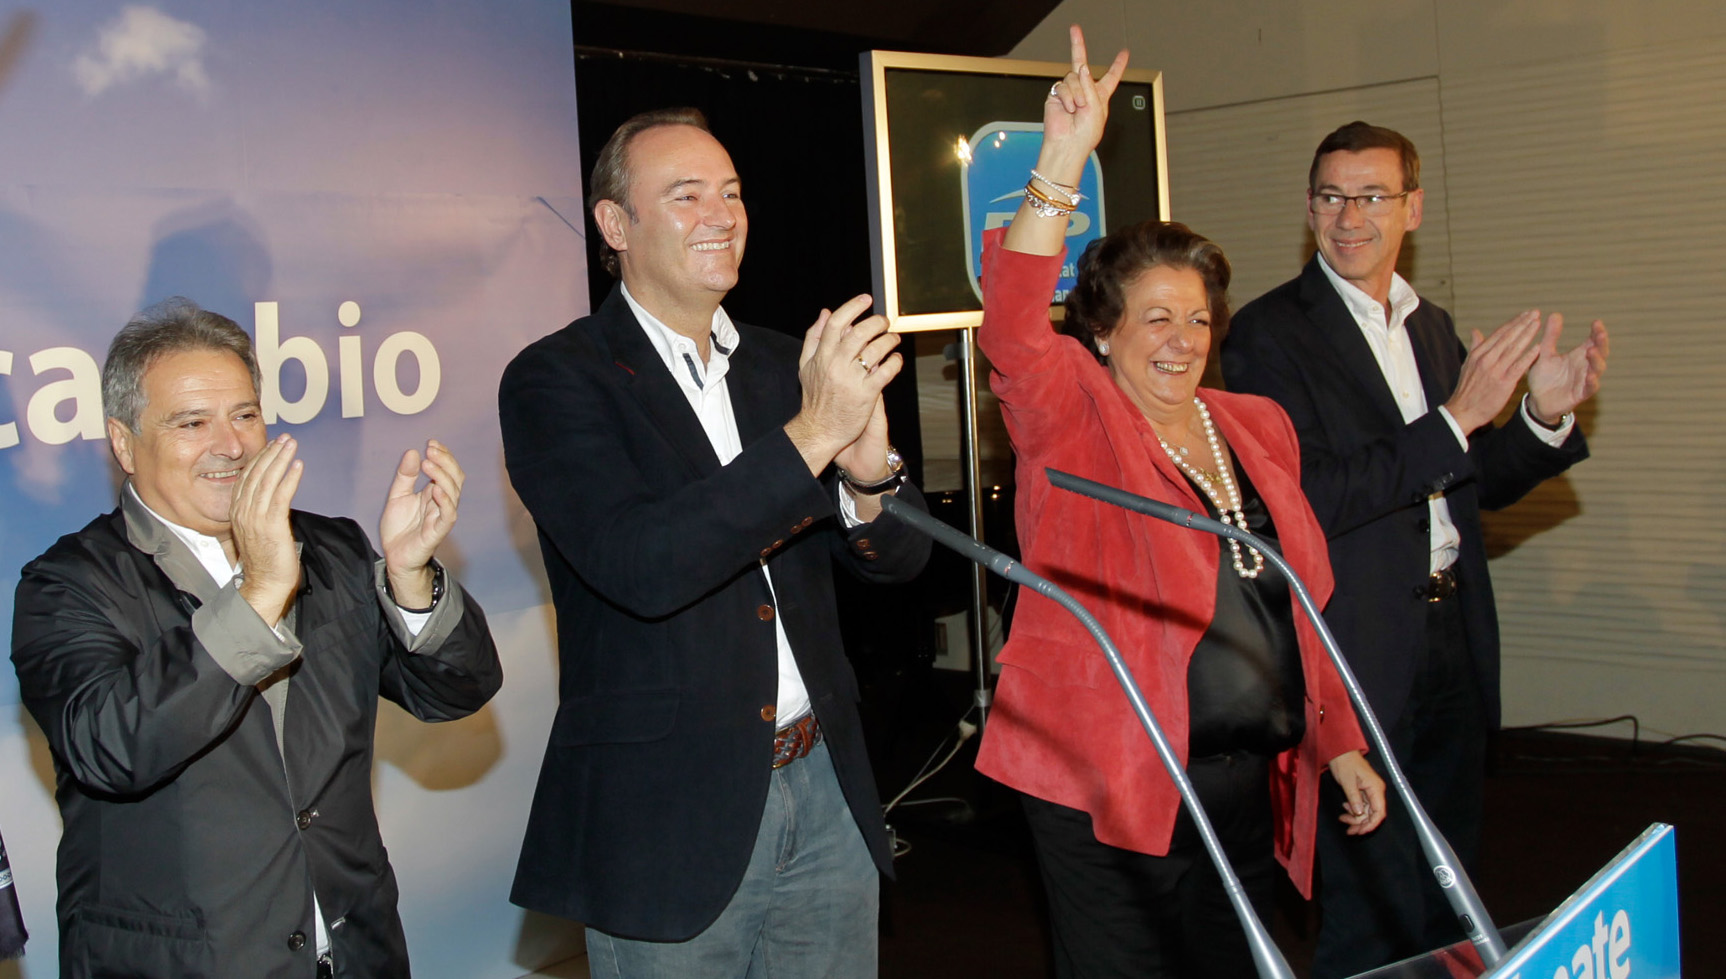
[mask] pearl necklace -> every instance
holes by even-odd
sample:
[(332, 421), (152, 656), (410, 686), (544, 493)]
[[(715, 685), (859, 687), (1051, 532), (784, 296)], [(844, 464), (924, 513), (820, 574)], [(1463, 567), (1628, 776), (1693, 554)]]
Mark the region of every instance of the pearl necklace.
[[(1207, 407), (1196, 395), (1193, 400), (1200, 417), (1210, 452), (1219, 471), (1215, 473), (1196, 467), (1186, 459), (1186, 448), (1177, 449), (1159, 435), (1158, 442), (1171, 460), (1200, 487), (1218, 511), (1221, 521), (1243, 531), (1248, 529), (1239, 491), (1223, 458), (1217, 433)], [(1233, 568), (1241, 578), (1256, 579), (1264, 568), (1264, 556), (1255, 548), (1247, 547), (1253, 558), (1253, 565), (1249, 570), (1243, 558), (1241, 544), (1232, 538), (1228, 542), (1231, 550)], [(1221, 495), (1214, 487), (1219, 481), (1222, 487)]]

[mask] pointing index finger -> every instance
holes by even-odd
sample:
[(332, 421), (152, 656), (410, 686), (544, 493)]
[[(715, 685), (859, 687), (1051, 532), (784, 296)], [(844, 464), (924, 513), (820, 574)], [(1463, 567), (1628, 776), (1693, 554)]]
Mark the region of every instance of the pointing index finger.
[(1082, 75), (1088, 74), (1088, 63), (1087, 52), (1082, 30), (1076, 23), (1069, 27), (1071, 58), (1074, 71)]

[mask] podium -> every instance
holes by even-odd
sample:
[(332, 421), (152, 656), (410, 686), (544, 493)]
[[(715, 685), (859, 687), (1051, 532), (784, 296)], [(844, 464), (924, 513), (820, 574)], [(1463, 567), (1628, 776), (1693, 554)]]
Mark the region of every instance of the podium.
[(1678, 919), (1675, 832), (1669, 824), (1654, 823), (1544, 919), (1524, 922), (1504, 931), (1505, 941), (1514, 942), (1509, 954), (1488, 972), (1470, 943), (1465, 942), (1360, 974), (1354, 979), (1633, 979), (1677, 979), (1681, 976)]
[[(1450, 946), (1358, 974), (1351, 979), (1476, 979), (1484, 974), (1485, 967), (1478, 952), (1470, 941), (1462, 941)], [(1532, 919), (1503, 929), (1501, 934), (1505, 941), (1515, 943), (1535, 930), (1541, 923), (1541, 919)]]

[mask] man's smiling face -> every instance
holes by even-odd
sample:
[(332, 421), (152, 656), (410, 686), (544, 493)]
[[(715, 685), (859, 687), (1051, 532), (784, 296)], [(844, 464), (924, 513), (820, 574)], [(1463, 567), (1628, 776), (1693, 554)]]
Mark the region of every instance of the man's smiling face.
[(675, 307), (717, 303), (736, 284), (747, 235), (748, 222), (735, 169), (727, 152), (713, 136), (691, 125), (659, 126), (637, 135), (628, 146), (629, 197), (628, 220), (619, 227), (620, 240), (610, 242), (618, 253), (624, 280), (634, 297), (652, 310), (660, 298)]
[[(1314, 213), (1309, 203), (1307, 219), (1320, 252), (1332, 270), (1382, 303), (1386, 300), (1404, 235), (1420, 226), (1424, 192), (1417, 189), (1396, 204), (1390, 213), (1382, 216), (1366, 216), (1355, 202), (1347, 202), (1339, 213), (1329, 215)], [(1335, 151), (1321, 157), (1310, 193), (1352, 196), (1375, 194), (1395, 195), (1404, 192), (1402, 160), (1396, 150), (1385, 148), (1371, 148), (1357, 152)]]
[(134, 433), (115, 418), (108, 421), (110, 441), (116, 457), (143, 502), (164, 519), (217, 539), (228, 539), (233, 490), (246, 466), (266, 446), (267, 434), (257, 394), (248, 368), (239, 356), (225, 349), (193, 349), (170, 352), (155, 359), (145, 372), (141, 386), (145, 401)]

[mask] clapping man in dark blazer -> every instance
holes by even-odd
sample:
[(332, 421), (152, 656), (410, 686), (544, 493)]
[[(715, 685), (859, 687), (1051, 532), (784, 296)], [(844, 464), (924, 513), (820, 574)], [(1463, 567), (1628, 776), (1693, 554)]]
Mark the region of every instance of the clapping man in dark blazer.
[(371, 790), (373, 733), (380, 693), (426, 721), (458, 718), (481, 708), (502, 683), (498, 657), (480, 609), (432, 558), (455, 522), (464, 474), (451, 453), (435, 441), (402, 455), (389, 486), (379, 527), (380, 559), (356, 522), (291, 509), (304, 469), (292, 437), (267, 438), (258, 396), (258, 369), (249, 338), (233, 321), (178, 299), (143, 312), (115, 337), (103, 371), (103, 397), (113, 455), (127, 475), (118, 508), (59, 541), (23, 569), (16, 595), (12, 652), (23, 700), (51, 746), (64, 831), (58, 858), (61, 976), (71, 979), (120, 975), (158, 979), (231, 979), (235, 977), (406, 977), (409, 973), (394, 880), (375, 817)]
[(749, 226), (732, 160), (695, 110), (661, 110), (626, 121), (599, 152), (588, 198), (617, 286), (596, 313), (527, 347), (505, 371), (499, 395), (507, 471), (535, 522), (557, 612), (561, 705), (552, 728), (511, 897), (525, 907), (585, 922), (594, 975), (683, 979), (777, 975), (811, 979), (875, 975), (879, 876), (891, 859), (859, 724), (856, 681), (843, 652), (831, 575), (834, 563), (866, 581), (905, 581), (922, 569), (928, 541), (881, 510), (882, 493), (921, 506), (890, 444), (880, 392), (903, 366), (882, 317), (861, 318), (867, 295), (822, 313), (803, 341), (732, 321), (720, 304), (737, 277)]
[[(1299, 435), (1303, 486), (1328, 537), (1337, 587), (1326, 614), (1420, 799), (1468, 866), (1479, 846), (1486, 735), (1499, 723), (1499, 637), (1479, 513), (1507, 506), (1588, 455), (1571, 412), (1598, 390), (1608, 351), (1607, 331), (1599, 321), (1568, 354), (1557, 350), (1562, 318), (1526, 311), (1464, 350), (1448, 312), (1420, 298), (1395, 269), (1404, 237), (1420, 225), (1424, 203), (1416, 148), (1400, 133), (1356, 121), (1323, 139), (1308, 174), (1307, 219), (1319, 249), (1300, 275), (1240, 309), (1222, 348), (1223, 373), (1229, 389), (1271, 396), (1288, 412)], [(1348, 976), (1464, 937), (1419, 850), (1406, 815), (1393, 806), (1382, 831), (1360, 838), (1319, 831), (1322, 924), (1313, 972), (1319, 977)], [(1529, 391), (1507, 424), (1492, 424), (1525, 376)]]

